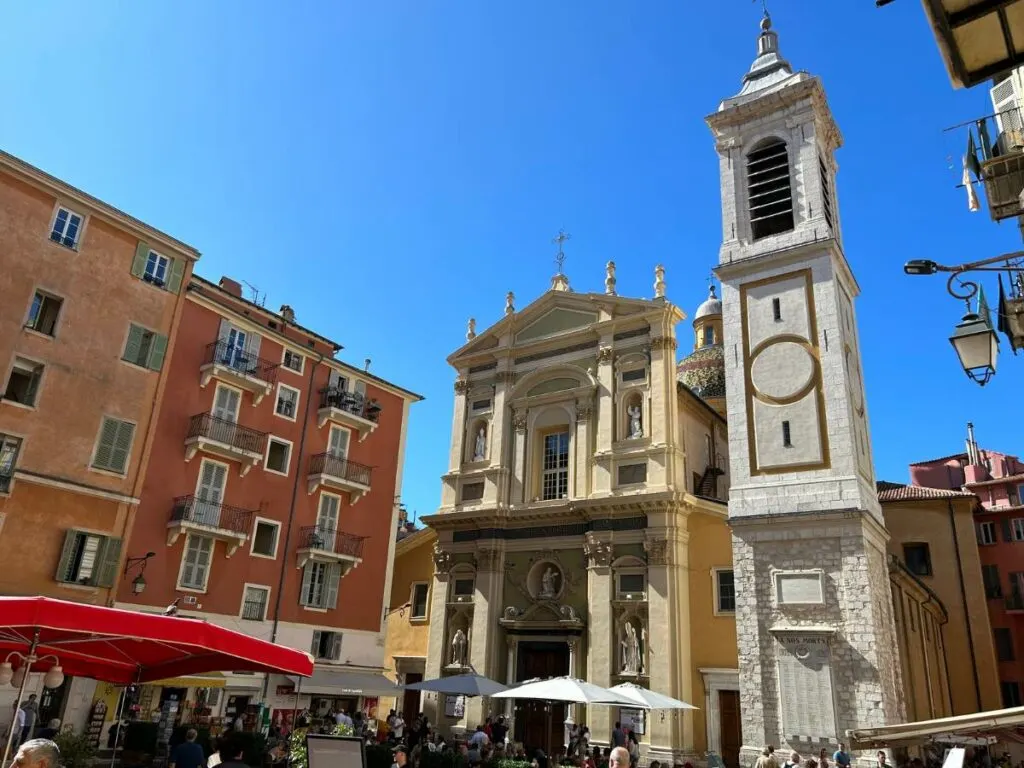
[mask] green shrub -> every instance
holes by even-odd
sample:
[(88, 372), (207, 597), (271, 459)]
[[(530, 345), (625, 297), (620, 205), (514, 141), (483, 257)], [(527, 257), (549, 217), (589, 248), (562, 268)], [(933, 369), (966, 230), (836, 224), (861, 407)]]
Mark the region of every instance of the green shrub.
[(60, 750), (61, 764), (64, 768), (83, 768), (90, 765), (98, 750), (95, 745), (93, 738), (87, 734), (76, 734), (70, 731), (65, 731), (54, 736), (53, 740)]
[(502, 759), (492, 760), (487, 764), (488, 768), (530, 768), (531, 764), (531, 761), (512, 758), (500, 758)]
[(126, 726), (123, 745), (125, 751), (152, 754), (156, 751), (159, 723), (135, 721), (130, 723)]

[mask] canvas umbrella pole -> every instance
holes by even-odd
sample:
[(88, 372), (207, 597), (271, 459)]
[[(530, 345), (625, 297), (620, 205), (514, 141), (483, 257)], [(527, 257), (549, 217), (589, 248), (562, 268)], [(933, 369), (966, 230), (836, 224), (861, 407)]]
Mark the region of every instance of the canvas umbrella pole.
[(12, 724), (10, 728), (5, 746), (3, 758), (2, 762), (0, 766), (6, 766), (9, 758), (10, 749), (12, 744), (14, 732), (17, 725), (17, 713), (21, 706), (30, 673), (31, 662), (35, 660), (35, 652), (38, 646), (40, 633), (38, 627), (34, 632), (27, 656), (24, 657), (25, 672), (22, 678), (14, 708)]
[[(114, 745), (111, 757), (111, 768), (113, 768), (115, 763), (118, 743), (121, 737), (121, 726), (123, 709), (128, 697), (128, 692), (132, 684), (129, 684), (125, 686), (122, 696), (120, 697), (115, 718), (116, 726)], [(140, 685), (141, 671), (140, 667), (136, 675), (136, 681), (134, 684), (137, 688)]]

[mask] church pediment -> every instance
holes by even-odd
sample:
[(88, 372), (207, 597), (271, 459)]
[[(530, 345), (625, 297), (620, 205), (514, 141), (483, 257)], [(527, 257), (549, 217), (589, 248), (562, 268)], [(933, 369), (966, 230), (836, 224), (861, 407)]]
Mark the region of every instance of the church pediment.
[(511, 606), (506, 607), (498, 623), (507, 628), (526, 629), (580, 629), (584, 627), (585, 623), (571, 606), (550, 601), (541, 601), (524, 610)]
[(598, 313), (594, 311), (579, 310), (562, 307), (557, 307), (545, 313), (516, 334), (515, 338), (517, 343), (533, 341), (569, 332), (590, 326), (598, 321)]

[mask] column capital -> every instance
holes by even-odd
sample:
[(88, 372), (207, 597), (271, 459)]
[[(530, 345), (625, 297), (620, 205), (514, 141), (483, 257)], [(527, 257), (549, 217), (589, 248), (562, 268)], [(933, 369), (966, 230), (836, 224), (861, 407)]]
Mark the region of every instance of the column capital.
[(575, 406), (575, 411), (576, 421), (579, 423), (589, 421), (594, 412), (594, 404), (592, 399), (586, 400), (577, 400)]
[(454, 384), (454, 390), (456, 394), (460, 394), (464, 395), (469, 391), (470, 387), (470, 381), (463, 379), (457, 379)]
[(644, 542), (644, 548), (647, 554), (647, 561), (649, 566), (666, 566), (674, 564), (674, 556), (668, 539), (663, 537), (649, 537)]
[(515, 411), (513, 418), (513, 425), (516, 431), (525, 432), (527, 425), (527, 414), (523, 411)]
[(599, 364), (610, 364), (612, 361), (614, 352), (612, 346), (602, 346), (598, 350), (596, 358)]
[(652, 350), (660, 350), (666, 348), (675, 351), (678, 346), (677, 340), (675, 338), (668, 336), (659, 336), (651, 339), (650, 346)]
[(442, 548), (439, 542), (435, 542), (432, 556), (436, 575), (446, 577), (451, 568), (452, 562), (452, 558), (451, 554)]
[(501, 564), (503, 557), (503, 551), (495, 548), (482, 548), (476, 551), (475, 557), (477, 572), (488, 571), (488, 572), (501, 570)]
[(609, 541), (602, 541), (598, 539), (593, 532), (587, 532), (584, 547), (584, 553), (587, 559), (587, 568), (608, 567), (612, 561), (614, 556), (613, 544)]

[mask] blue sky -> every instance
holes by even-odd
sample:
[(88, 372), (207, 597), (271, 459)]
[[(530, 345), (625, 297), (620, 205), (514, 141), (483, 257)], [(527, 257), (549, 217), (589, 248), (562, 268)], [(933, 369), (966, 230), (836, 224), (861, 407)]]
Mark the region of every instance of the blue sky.
[[(463, 342), (467, 317), (476, 317), (481, 330), (501, 316), (506, 291), (514, 290), (520, 308), (545, 290), (553, 270), (551, 238), (563, 225), (571, 234), (566, 269), (576, 290), (601, 290), (605, 260), (617, 261), (620, 294), (650, 296), (655, 263), (665, 263), (669, 297), (689, 313), (702, 300), (721, 237), (716, 154), (703, 117), (734, 92), (753, 58), (760, 8), (747, 0), (611, 2), (607, 0), (471, 0), (161, 3), (12, 3), (0, 31), (0, 147), (196, 246), (204, 253), (198, 272), (213, 280), (228, 274), (265, 290), (269, 308), (291, 303), (300, 321), (345, 344), (345, 358), (427, 396), (412, 412), (403, 498), (420, 515), (436, 510), (448, 453), (453, 375), (444, 358)], [(905, 481), (907, 463), (959, 451), (969, 418), (985, 446), (1020, 453), (1019, 402), (1024, 365), (1003, 343), (1000, 372), (984, 390), (963, 377), (947, 338), (962, 308), (945, 294), (942, 278), (905, 278), (900, 265), (911, 257), (958, 263), (1021, 248), (1018, 228), (969, 213), (958, 180), (966, 135), (941, 129), (991, 111), (986, 88), (952, 90), (919, 4), (906, 0), (878, 10), (869, 0), (822, 3), (774, 0), (771, 5), (783, 52), (794, 66), (821, 75), (844, 138), (838, 182), (846, 249), (864, 292), (857, 303), (878, 477)]]

